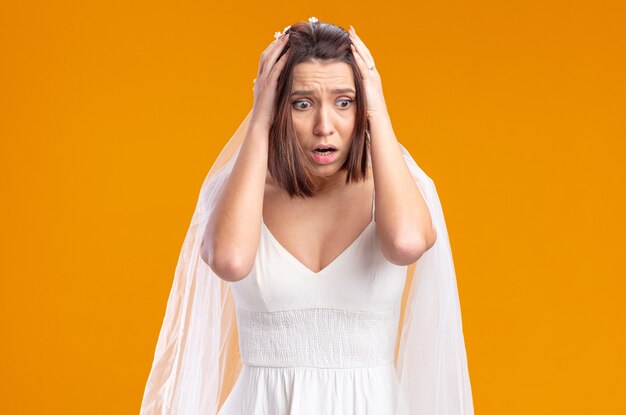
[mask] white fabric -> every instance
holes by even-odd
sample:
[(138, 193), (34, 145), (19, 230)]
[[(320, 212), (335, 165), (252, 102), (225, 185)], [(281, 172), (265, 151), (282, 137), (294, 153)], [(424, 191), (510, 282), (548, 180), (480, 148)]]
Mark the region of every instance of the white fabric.
[(399, 302), (397, 307), (384, 310), (369, 311), (319, 308), (288, 310), (273, 312), (254, 312), (237, 308), (237, 322), (239, 333), (242, 362), (250, 366), (285, 367), (346, 368), (379, 366), (394, 363), (394, 352), (399, 312)]
[[(394, 365), (385, 341), (376, 344), (375, 339), (393, 319), (384, 313), (400, 302), (406, 270), (367, 253), (376, 252), (373, 222), (335, 261), (318, 273), (313, 273), (282, 248), (263, 223), (256, 261), (267, 261), (254, 269), (275, 270), (258, 278), (248, 278), (231, 284), (222, 280), (200, 259), (200, 245), (206, 224), (219, 194), (233, 166), (250, 119), (250, 112), (222, 152), (204, 181), (197, 206), (181, 251), (141, 408), (141, 414), (244, 414), (331, 413), (354, 414), (370, 413), (409, 414), (474, 414), (454, 267), (442, 208), (433, 182), (417, 165), (404, 147), (400, 145), (405, 161), (427, 204), (437, 233), (437, 242), (415, 264), (399, 334), (399, 354)], [(327, 337), (314, 339), (296, 327), (302, 322), (319, 323), (319, 330)], [(263, 326), (273, 319), (287, 328), (286, 332), (255, 332), (253, 326)], [(359, 337), (382, 347), (372, 349), (370, 356), (355, 343)], [(329, 336), (332, 323), (355, 336)], [(224, 387), (228, 373), (235, 373), (237, 381), (231, 392)], [(373, 317), (370, 336), (363, 334), (368, 314)], [(312, 356), (318, 350), (331, 350), (330, 357)], [(283, 349), (277, 347), (275, 342), (261, 343), (264, 335), (269, 340), (281, 340)], [(304, 348), (290, 347), (288, 333)], [(237, 341), (236, 319), (243, 325)], [(392, 279), (377, 279), (376, 275), (390, 275)], [(372, 363), (379, 360), (390, 363), (377, 366)], [(329, 310), (344, 310), (344, 316)], [(237, 307), (244, 311), (237, 315)]]
[(394, 365), (394, 356), (398, 327), (398, 320), (407, 267), (391, 264), (383, 255), (375, 233), (374, 208), (372, 219), (358, 237), (321, 271), (313, 272), (282, 246), (263, 223), (259, 247), (251, 273), (243, 280), (230, 284), (235, 299), (242, 361), (245, 365), (236, 385), (218, 415), (259, 414), (311, 415), (326, 414), (393, 414), (399, 400), (399, 384)]
[(265, 414), (318, 415), (349, 415), (354, 414), (365, 415), (394, 414), (392, 408), (396, 406), (399, 387), (394, 365), (389, 365), (356, 369), (320, 369), (304, 367), (271, 368), (267, 367), (244, 366), (238, 383), (220, 411), (218, 415)]

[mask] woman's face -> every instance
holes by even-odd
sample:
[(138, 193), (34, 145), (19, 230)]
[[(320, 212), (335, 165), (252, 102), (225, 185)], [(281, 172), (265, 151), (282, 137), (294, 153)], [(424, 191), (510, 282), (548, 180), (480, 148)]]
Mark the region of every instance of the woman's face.
[[(292, 121), (299, 141), (310, 160), (322, 176), (331, 176), (336, 173), (347, 159), (352, 140), (356, 117), (356, 108), (355, 104), (356, 94), (354, 77), (350, 66), (344, 62), (314, 61), (297, 64), (293, 70), (293, 77), (291, 103)], [(315, 151), (320, 147), (332, 147), (335, 151), (325, 152)]]

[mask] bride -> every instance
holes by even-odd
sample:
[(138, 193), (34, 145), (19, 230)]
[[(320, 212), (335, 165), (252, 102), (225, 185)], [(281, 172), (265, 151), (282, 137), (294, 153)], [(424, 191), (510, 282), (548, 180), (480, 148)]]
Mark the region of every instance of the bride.
[(443, 213), (434, 185), (395, 137), (383, 95), (381, 78), (370, 52), (356, 33), (313, 18), (285, 28), (261, 55), (255, 84), (253, 107), (214, 164), (201, 189), (200, 198), (182, 250), (141, 409), (141, 414), (167, 413), (196, 414), (470, 414), (473, 410), (454, 269)]

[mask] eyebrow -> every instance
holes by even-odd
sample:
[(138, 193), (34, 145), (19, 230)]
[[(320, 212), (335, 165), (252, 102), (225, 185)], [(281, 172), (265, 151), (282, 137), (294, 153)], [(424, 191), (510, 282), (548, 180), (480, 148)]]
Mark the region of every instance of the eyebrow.
[[(293, 91), (291, 95), (291, 96), (312, 95), (314, 94), (314, 91), (310, 90), (300, 90), (296, 91)], [(335, 89), (331, 90), (331, 93), (353, 93), (354, 95), (355, 91), (351, 88), (338, 88), (340, 89)]]

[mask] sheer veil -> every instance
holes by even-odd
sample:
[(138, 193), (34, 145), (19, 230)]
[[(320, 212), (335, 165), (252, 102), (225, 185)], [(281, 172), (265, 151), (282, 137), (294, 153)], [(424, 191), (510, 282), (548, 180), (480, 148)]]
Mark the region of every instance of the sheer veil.
[[(232, 169), (250, 121), (251, 110), (217, 158), (203, 182), (195, 210), (180, 253), (151, 369), (143, 395), (140, 414), (215, 415), (228, 395), (241, 368), (234, 302), (229, 283), (218, 277), (200, 257), (200, 248), (206, 224), (215, 206), (216, 200)], [(404, 159), (428, 206), (437, 234), (437, 241), (417, 262), (407, 268), (407, 283), (403, 298), (396, 353), (396, 368), (400, 384), (401, 399), (395, 414), (438, 415), (473, 414), (473, 406), (454, 265), (447, 230), (441, 205), (434, 183), (419, 167), (405, 148), (400, 144)]]

